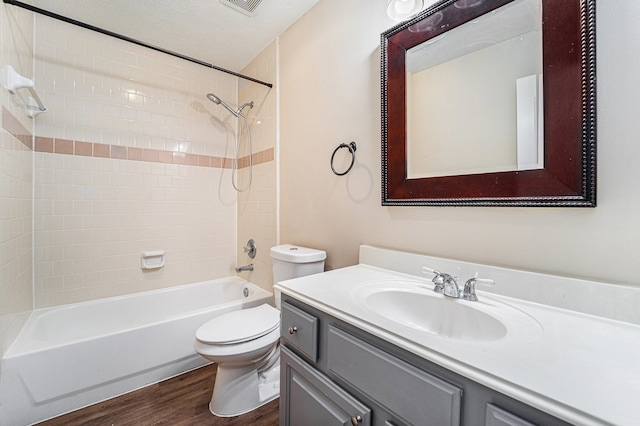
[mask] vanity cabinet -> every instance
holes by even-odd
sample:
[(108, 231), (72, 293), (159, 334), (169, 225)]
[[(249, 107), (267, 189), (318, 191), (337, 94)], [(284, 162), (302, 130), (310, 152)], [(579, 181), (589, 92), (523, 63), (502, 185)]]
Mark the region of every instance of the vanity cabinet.
[(280, 426), (368, 425), (381, 426), (419, 425), (448, 426), (494, 426), (569, 425), (564, 422), (443, 368), (287, 295), (282, 294), (281, 346), (281, 370)]
[(371, 424), (371, 409), (345, 391), (325, 376), (306, 363), (285, 347), (283, 347), (281, 353), (281, 372), (284, 378), (283, 392), (285, 396), (287, 408), (286, 412), (281, 412), (281, 424), (294, 425), (321, 425), (332, 426), (343, 425), (347, 426), (353, 424), (367, 426)]

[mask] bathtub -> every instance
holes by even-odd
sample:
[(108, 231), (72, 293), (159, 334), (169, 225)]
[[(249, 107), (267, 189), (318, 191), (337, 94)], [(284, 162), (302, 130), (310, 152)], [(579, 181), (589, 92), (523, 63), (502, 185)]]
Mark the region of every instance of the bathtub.
[(238, 277), (230, 277), (216, 280), (51, 308), (34, 310), (16, 340), (3, 357), (0, 372), (0, 425), (25, 425), (41, 421), (136, 389), (182, 373), (208, 363), (193, 350), (195, 332), (199, 326), (210, 319), (227, 312), (273, 302), (272, 294)]

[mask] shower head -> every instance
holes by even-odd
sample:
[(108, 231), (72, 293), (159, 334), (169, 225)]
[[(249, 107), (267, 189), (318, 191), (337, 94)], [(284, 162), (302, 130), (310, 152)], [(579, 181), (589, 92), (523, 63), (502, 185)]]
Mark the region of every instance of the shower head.
[(253, 102), (246, 103), (239, 108), (238, 110), (234, 110), (217, 96), (211, 93), (210, 93), (205, 96), (214, 103), (223, 106), (236, 117), (238, 117), (243, 114), (242, 113), (243, 109), (248, 106), (248, 107), (253, 108)]
[(237, 118), (241, 110), (235, 111), (228, 105), (215, 95), (211, 93), (210, 93), (206, 95), (209, 100), (218, 105), (222, 105), (223, 106)]
[(215, 95), (211, 93), (210, 93), (206, 95), (208, 99), (212, 101), (212, 102), (216, 104), (220, 104), (221, 102), (221, 100)]

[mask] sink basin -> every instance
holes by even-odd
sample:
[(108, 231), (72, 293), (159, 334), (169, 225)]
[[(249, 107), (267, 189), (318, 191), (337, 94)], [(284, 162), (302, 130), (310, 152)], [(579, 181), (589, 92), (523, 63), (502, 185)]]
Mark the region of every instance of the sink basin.
[(481, 342), (494, 341), (505, 338), (511, 330), (526, 331), (529, 335), (538, 334), (541, 330), (537, 322), (526, 314), (508, 305), (485, 298), (474, 302), (450, 298), (434, 292), (426, 284), (407, 281), (387, 281), (368, 283), (356, 289), (352, 294), (352, 298), (372, 313), (383, 319), (415, 331), (428, 333), (443, 337), (470, 342)]

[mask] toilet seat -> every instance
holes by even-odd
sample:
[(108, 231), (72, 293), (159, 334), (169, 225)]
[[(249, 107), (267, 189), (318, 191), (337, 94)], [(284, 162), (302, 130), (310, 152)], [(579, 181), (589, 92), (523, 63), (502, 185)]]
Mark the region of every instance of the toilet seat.
[(280, 311), (267, 304), (264, 304), (254, 308), (243, 309), (225, 314), (212, 319), (201, 326), (196, 332), (196, 339), (204, 344), (215, 345), (232, 345), (252, 341), (269, 334), (279, 328), (280, 320)]
[(244, 342), (232, 344), (210, 344), (202, 342), (198, 340), (194, 343), (194, 348), (200, 355), (221, 359), (225, 357), (237, 357), (239, 361), (244, 356), (252, 356), (257, 353), (265, 351), (270, 347), (277, 343), (280, 337), (280, 331), (278, 326), (270, 332), (258, 338)]

